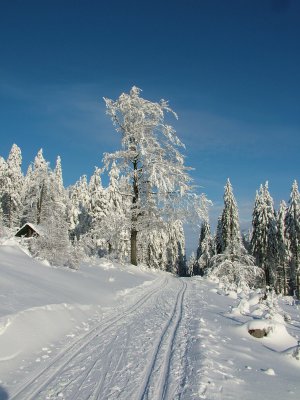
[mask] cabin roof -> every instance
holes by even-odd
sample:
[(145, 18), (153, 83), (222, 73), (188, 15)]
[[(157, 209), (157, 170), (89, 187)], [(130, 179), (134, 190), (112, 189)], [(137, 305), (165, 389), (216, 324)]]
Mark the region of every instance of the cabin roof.
[(25, 235), (29, 227), (32, 231), (33, 231), (38, 235), (40, 236), (42, 234), (42, 230), (40, 226), (37, 227), (37, 226), (31, 223), (27, 222), (16, 232), (15, 236), (16, 236), (20, 237)]

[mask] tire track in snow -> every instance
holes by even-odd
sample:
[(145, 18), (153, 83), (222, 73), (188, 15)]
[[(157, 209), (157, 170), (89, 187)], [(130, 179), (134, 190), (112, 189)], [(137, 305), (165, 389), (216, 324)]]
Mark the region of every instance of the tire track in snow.
[[(15, 391), (10, 393), (10, 400), (36, 400), (41, 392), (45, 389), (49, 383), (59, 376), (63, 369), (97, 337), (107, 334), (107, 331), (111, 329), (120, 321), (124, 319), (129, 315), (133, 313), (150, 299), (164, 287), (165, 287), (168, 282), (168, 278), (165, 278), (159, 285), (145, 294), (143, 292), (142, 297), (127, 309), (119, 311), (116, 315), (110, 318), (106, 321), (102, 321), (98, 324), (90, 331), (79, 338), (66, 348), (65, 348), (56, 356), (43, 368), (31, 375), (17, 387)], [(92, 370), (92, 367), (89, 372)]]
[(174, 307), (170, 317), (166, 323), (156, 344), (148, 365), (146, 366), (145, 371), (144, 379), (136, 397), (136, 400), (151, 400), (155, 399), (160, 400), (166, 399), (167, 394), (169, 390), (168, 381), (172, 357), (172, 352), (174, 348), (176, 336), (182, 318), (184, 297), (187, 286), (186, 282), (181, 281), (182, 286), (178, 292)]

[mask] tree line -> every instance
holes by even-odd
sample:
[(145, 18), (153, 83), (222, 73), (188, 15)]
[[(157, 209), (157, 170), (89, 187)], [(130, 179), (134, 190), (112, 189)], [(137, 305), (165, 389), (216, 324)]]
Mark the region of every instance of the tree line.
[[(35, 255), (46, 258), (51, 262), (75, 266), (81, 256), (112, 256), (121, 261), (129, 261), (135, 265), (142, 263), (152, 267), (181, 274), (185, 273), (185, 249), (183, 223), (189, 219), (195, 220), (202, 217), (206, 199), (204, 195), (198, 196), (194, 193), (189, 174), (190, 168), (186, 167), (180, 149), (184, 147), (172, 126), (166, 122), (166, 114), (178, 118), (165, 100), (154, 102), (142, 98), (140, 89), (133, 87), (128, 94), (123, 92), (116, 101), (104, 98), (108, 113), (121, 139), (121, 149), (111, 154), (105, 153), (103, 157), (103, 168), (96, 167), (94, 173), (89, 180), (84, 174), (73, 186), (65, 188), (63, 184), (61, 161), (58, 156), (55, 168), (52, 170), (40, 150), (24, 177), (21, 168), (21, 151), (17, 145), (13, 145), (7, 160), (0, 158), (0, 217), (5, 227), (12, 229), (26, 222), (38, 225), (41, 234), (37, 239), (30, 242), (31, 249)], [(109, 185), (105, 189), (102, 184), (101, 176), (104, 171), (109, 174)]]
[[(21, 168), (22, 157), (20, 148), (14, 144), (6, 160), (0, 156), (0, 224), (3, 230), (14, 230), (27, 222), (38, 226), (40, 235), (30, 242), (30, 249), (34, 255), (46, 259), (52, 264), (69, 266), (77, 268), (82, 257), (109, 256), (123, 262), (130, 262), (135, 265), (140, 264), (186, 276), (195, 274), (216, 276), (228, 285), (269, 286), (285, 294), (299, 293), (300, 223), (300, 199), (297, 183), (294, 182), (288, 206), (283, 201), (278, 211), (274, 210), (273, 200), (268, 189), (268, 184), (262, 185), (256, 195), (250, 235), (241, 235), (239, 224), (238, 209), (230, 181), (225, 184), (224, 206), (215, 235), (211, 235), (208, 214), (208, 201), (204, 195), (196, 195), (189, 172), (191, 168), (184, 165), (183, 145), (168, 119), (178, 117), (165, 100), (154, 102), (144, 99), (139, 88), (133, 87), (129, 93), (123, 93), (115, 100), (104, 98), (107, 112), (120, 138), (120, 150), (103, 154), (103, 168), (96, 167), (89, 180), (85, 174), (74, 184), (68, 187), (64, 187), (61, 159), (57, 158), (55, 168), (51, 169), (40, 149), (24, 176)], [(201, 225), (199, 243), (196, 255), (186, 262), (183, 223), (190, 222)], [(106, 172), (109, 178), (109, 185), (104, 188), (101, 177)]]
[(217, 276), (228, 284), (238, 284), (247, 283), (253, 286), (263, 286), (275, 289), (278, 293), (289, 294), (299, 296), (300, 283), (299, 278), (300, 271), (299, 267), (300, 245), (300, 197), (297, 182), (293, 183), (288, 204), (282, 201), (277, 212), (274, 208), (274, 202), (270, 194), (267, 182), (257, 191), (252, 216), (252, 226), (249, 234), (241, 235), (239, 224), (238, 208), (229, 179), (225, 185), (224, 200), (224, 207), (218, 223), (215, 235), (211, 235), (209, 222), (205, 219), (201, 226), (199, 241), (196, 257), (189, 261), (190, 271), (195, 274), (205, 274)]

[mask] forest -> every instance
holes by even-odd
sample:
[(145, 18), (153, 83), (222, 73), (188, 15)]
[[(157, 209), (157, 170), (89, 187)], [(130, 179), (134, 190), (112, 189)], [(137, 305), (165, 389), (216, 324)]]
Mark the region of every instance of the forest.
[[(141, 264), (183, 276), (200, 275), (216, 277), (228, 287), (266, 287), (280, 293), (299, 296), (300, 218), (300, 198), (297, 182), (293, 183), (288, 204), (282, 201), (278, 210), (274, 210), (274, 203), (269, 191), (268, 182), (262, 184), (256, 194), (251, 228), (247, 234), (242, 234), (239, 225), (238, 208), (229, 178), (225, 186), (223, 210), (219, 218), (216, 233), (211, 232), (208, 210), (210, 203), (204, 194), (196, 195), (189, 172), (190, 168), (185, 166), (181, 150), (184, 146), (169, 123), (169, 117), (178, 118), (165, 100), (155, 103), (142, 98), (140, 89), (134, 86), (128, 94), (122, 93), (116, 101), (105, 99), (107, 111), (121, 139), (120, 151), (103, 155), (103, 166), (96, 167), (92, 177), (81, 176), (75, 184), (68, 187), (64, 186), (61, 160), (59, 155), (53, 170), (40, 149), (24, 175), (22, 168), (22, 150), (14, 143), (7, 158), (0, 157), (0, 214), (1, 236), (13, 235), (23, 224), (28, 223), (38, 227), (39, 235), (29, 239), (22, 239), (35, 257), (48, 260), (50, 264), (78, 269), (81, 261), (87, 257), (109, 257), (124, 263)], [(185, 241), (183, 224), (192, 222), (200, 227), (198, 249), (186, 260)], [(103, 186), (101, 176), (108, 173), (109, 181), (108, 187)]]

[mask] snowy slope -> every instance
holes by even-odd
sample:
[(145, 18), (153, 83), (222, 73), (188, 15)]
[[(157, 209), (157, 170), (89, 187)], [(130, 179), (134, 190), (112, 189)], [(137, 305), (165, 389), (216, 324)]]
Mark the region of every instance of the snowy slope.
[[(292, 355), (300, 335), (300, 316), (298, 307), (282, 299), (280, 307), (292, 317), (286, 322), (280, 318), (280, 313), (273, 315), (271, 320), (266, 319), (267, 311), (259, 301), (259, 294), (225, 293), (213, 283), (197, 277), (181, 279), (166, 273), (141, 269), (131, 266), (113, 265), (110, 261), (102, 260), (93, 265), (83, 265), (79, 271), (49, 267), (31, 258), (16, 246), (0, 246), (0, 316), (0, 399), (16, 399), (20, 400), (39, 399), (110, 399), (149, 399), (186, 399), (190, 400), (205, 399), (298, 399), (300, 386), (300, 363)], [(248, 334), (248, 329), (255, 326), (270, 327), (270, 335), (258, 340)]]
[(113, 265), (109, 260), (102, 260), (96, 265), (82, 265), (80, 271), (75, 271), (65, 268), (58, 268), (50, 267), (33, 259), (26, 254), (16, 245), (2, 245), (0, 250), (0, 377), (2, 381), (14, 379), (15, 371), (21, 371), (28, 362), (37, 362), (50, 358), (56, 343), (69, 340), (85, 331), (105, 312), (106, 308), (116, 306), (123, 301), (124, 294), (130, 292), (131, 289), (141, 285), (142, 288), (160, 276), (148, 270), (135, 270), (130, 266)]

